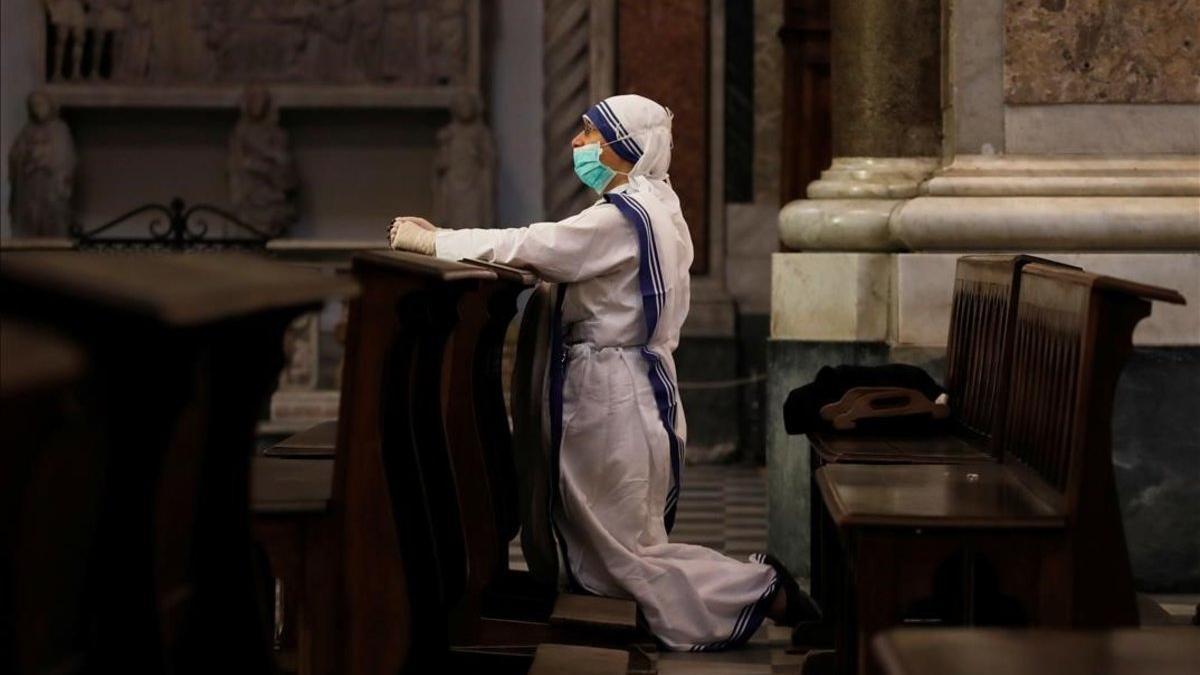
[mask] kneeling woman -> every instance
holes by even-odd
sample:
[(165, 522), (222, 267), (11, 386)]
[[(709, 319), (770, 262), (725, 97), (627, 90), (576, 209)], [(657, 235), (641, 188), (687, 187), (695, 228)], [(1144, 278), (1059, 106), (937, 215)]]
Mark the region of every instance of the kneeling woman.
[(573, 145), (575, 173), (602, 198), (572, 218), (511, 229), (439, 229), (417, 217), (396, 218), (390, 229), (392, 247), (450, 259), (475, 258), (532, 269), (547, 280), (565, 285), (558, 314), (560, 334), (565, 336), (565, 364), (555, 364), (551, 395), (560, 465), (561, 510), (554, 514), (555, 526), (564, 546), (571, 579), (585, 590), (600, 595), (636, 599), (653, 633), (670, 648), (681, 650), (721, 649), (740, 645), (755, 632), (765, 616), (786, 625), (818, 619), (817, 609), (779, 562), (765, 555), (742, 563), (705, 547), (668, 542), (679, 494), (687, 427), (679, 399), (673, 356), (690, 303), (689, 268), (694, 256), (688, 228), (667, 175), (671, 152), (671, 112), (641, 95), (610, 97), (587, 110)]

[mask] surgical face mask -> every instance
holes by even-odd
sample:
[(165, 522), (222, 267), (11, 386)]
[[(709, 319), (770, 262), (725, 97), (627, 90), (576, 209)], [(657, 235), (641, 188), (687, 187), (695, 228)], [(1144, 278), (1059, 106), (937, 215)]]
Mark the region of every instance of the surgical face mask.
[(600, 162), (601, 144), (597, 143), (590, 143), (573, 149), (573, 161), (575, 173), (582, 182), (600, 195), (604, 190), (617, 173), (628, 175), (623, 172), (619, 172)]

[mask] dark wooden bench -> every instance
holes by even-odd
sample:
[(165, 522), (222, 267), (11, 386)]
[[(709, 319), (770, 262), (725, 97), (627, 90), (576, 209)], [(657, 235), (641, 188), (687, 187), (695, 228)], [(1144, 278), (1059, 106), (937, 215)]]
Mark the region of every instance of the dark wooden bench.
[(813, 596), (824, 611), (824, 627), (809, 627), (804, 636), (811, 646), (827, 646), (832, 636), (832, 626), (841, 610), (837, 593), (838, 577), (844, 565), (828, 513), (819, 497), (815, 477), (819, 467), (832, 463), (903, 464), (916, 463), (969, 463), (993, 461), (997, 453), (993, 445), (993, 430), (1004, 416), (1016, 310), (1020, 292), (1022, 268), (1029, 263), (1060, 264), (1028, 255), (977, 255), (960, 257), (957, 261), (947, 348), (944, 386), (948, 394), (951, 416), (941, 432), (879, 433), (869, 434), (828, 431), (811, 432), (807, 435), (810, 445), (810, 577)]
[(30, 324), (0, 316), (0, 454), (0, 582), (5, 590), (0, 597), (0, 650), (9, 673), (81, 673), (90, 659), (86, 629), (88, 614), (82, 601), (87, 583), (89, 554), (96, 544), (94, 517), (102, 500), (103, 474), (98, 469), (102, 438), (91, 432), (74, 404), (88, 365), (83, 350), (62, 336)]
[[(436, 554), (448, 597), (459, 597), (451, 612), (451, 642), (458, 645), (534, 645), (548, 641), (624, 647), (634, 636), (637, 607), (630, 601), (559, 594), (554, 587), (538, 586), (527, 574), (507, 571), (508, 542), (516, 534), (515, 469), (499, 371), (505, 330), (515, 311), (517, 294), (530, 287), (535, 278), (527, 272), (473, 261), (496, 277), (452, 288), (442, 283), (427, 299), (428, 324), (417, 346), (413, 417), (418, 429), (413, 436), (424, 493), (446, 500), (429, 508), (445, 516), (457, 512), (457, 520), (447, 517), (435, 526)], [(440, 399), (441, 406), (424, 405)]]
[(249, 534), (248, 479), (255, 424), (283, 364), (282, 341), (285, 328), (296, 316), (352, 289), (352, 284), (256, 258), (239, 255), (92, 254), (72, 253), (3, 253), (0, 269), (0, 311), (52, 327), (78, 344), (91, 364), (76, 404), (100, 441), (80, 448), (80, 465), (94, 469), (104, 480), (94, 517), (95, 547), (89, 552), (86, 589), (83, 593), (88, 672), (265, 672), (271, 668), (261, 574)]
[(992, 427), (999, 462), (906, 465), (828, 464), (816, 472), (822, 502), (836, 525), (847, 565), (837, 639), (841, 672), (866, 672), (872, 667), (865, 656), (869, 637), (880, 629), (908, 621), (923, 622), (1111, 627), (1137, 624), (1138, 614), (1113, 478), (1111, 446), (1112, 405), (1117, 378), (1131, 350), (1132, 329), (1150, 312), (1150, 300), (1183, 303), (1183, 298), (1173, 291), (1049, 265), (1032, 264), (1024, 266), (1014, 328), (1007, 410), (1002, 424)]
[(1067, 675), (1192, 675), (1200, 666), (1200, 631), (1187, 627), (1080, 631), (1046, 629), (1003, 630), (999, 629), (892, 629), (877, 635), (873, 642), (873, 651), (886, 675), (924, 675), (930, 673), (945, 675), (1027, 675), (1037, 673)]
[[(508, 515), (497, 513), (496, 467), (506, 464), (504, 443), (492, 443), (499, 424), (508, 435), (499, 373), (504, 331), (515, 309), (515, 295), (533, 280), (526, 273), (487, 266), (473, 266), (399, 253), (363, 255), (355, 259), (354, 270), (364, 289), (363, 298), (351, 305), (341, 415), (338, 425), (328, 523), (334, 534), (322, 568), (331, 571), (333, 592), (311, 589), (311, 576), (284, 563), (276, 569), (304, 579), (302, 634), (316, 639), (299, 656), (301, 671), (327, 673), (314, 660), (343, 665), (336, 672), (370, 672), (405, 667), (416, 669), (447, 665), (521, 671), (532, 663), (548, 669), (572, 648), (537, 646), (554, 634), (538, 623), (520, 622), (521, 631), (504, 633), (515, 650), (488, 646), (488, 620), (481, 618), (481, 592), (497, 575), (517, 509), (505, 500)], [(308, 442), (285, 441), (284, 445), (309, 447), (323, 444), (310, 433)], [(295, 548), (298, 538), (285, 532), (275, 539)], [(272, 558), (297, 559), (296, 548), (289, 554), (276, 551)], [(595, 652), (581, 652), (581, 662), (594, 661)], [(629, 658), (618, 651), (606, 663)], [(270, 457), (275, 462), (313, 461)], [(259, 520), (270, 519), (265, 505)], [(315, 595), (334, 606), (323, 608)]]

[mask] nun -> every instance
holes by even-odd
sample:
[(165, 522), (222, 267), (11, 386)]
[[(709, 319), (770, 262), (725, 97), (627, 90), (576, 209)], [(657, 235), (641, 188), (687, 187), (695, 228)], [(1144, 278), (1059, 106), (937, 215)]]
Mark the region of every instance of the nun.
[(452, 260), (474, 258), (533, 270), (543, 278), (558, 284), (550, 390), (553, 442), (559, 465), (559, 505), (552, 516), (570, 583), (592, 594), (637, 600), (652, 633), (670, 649), (698, 651), (727, 649), (743, 644), (767, 617), (784, 626), (819, 620), (819, 610), (778, 560), (762, 554), (740, 562), (706, 547), (669, 542), (680, 491), (687, 433), (673, 357), (689, 307), (693, 248), (680, 203), (668, 177), (672, 145), (671, 112), (663, 106), (638, 94), (608, 97), (587, 110), (572, 144), (575, 174), (600, 197), (593, 205), (564, 220), (508, 229), (441, 229), (418, 217), (395, 218), (389, 232), (391, 247)]

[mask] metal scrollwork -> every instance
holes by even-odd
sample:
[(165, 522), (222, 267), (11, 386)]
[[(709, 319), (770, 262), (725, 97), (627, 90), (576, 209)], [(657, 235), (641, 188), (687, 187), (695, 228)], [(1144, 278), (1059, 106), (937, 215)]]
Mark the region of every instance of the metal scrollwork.
[[(70, 232), (81, 249), (158, 249), (180, 251), (188, 250), (263, 249), (271, 238), (268, 234), (240, 220), (229, 212), (214, 206), (203, 204), (188, 206), (183, 199), (176, 197), (167, 204), (152, 203), (140, 206), (100, 226), (86, 231), (75, 225)], [(111, 234), (123, 225), (144, 221), (147, 217), (151, 218), (147, 225), (149, 236), (115, 236)], [(237, 234), (209, 237), (213, 222), (225, 226), (226, 232), (232, 230)]]

